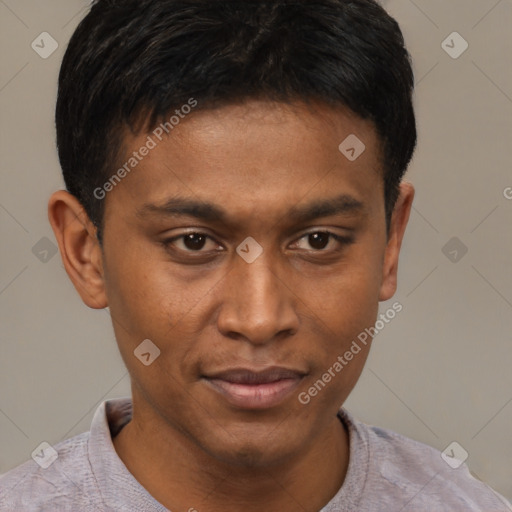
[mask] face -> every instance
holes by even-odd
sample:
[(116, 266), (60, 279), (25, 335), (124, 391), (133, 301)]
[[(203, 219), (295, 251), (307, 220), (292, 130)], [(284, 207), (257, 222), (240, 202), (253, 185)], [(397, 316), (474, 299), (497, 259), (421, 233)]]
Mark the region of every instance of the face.
[[(111, 313), (121, 354), (131, 375), (134, 398), (140, 410), (182, 434), (214, 458), (236, 464), (269, 464), (296, 454), (335, 423), (337, 411), (354, 386), (362, 370), (370, 344), (360, 346), (360, 351), (339, 370), (340, 359), (363, 331), (375, 323), (379, 300), (388, 299), (394, 292), (398, 240), (386, 237), (383, 183), (379, 144), (373, 125), (344, 110), (253, 101), (246, 104), (193, 113), (176, 126), (168, 137), (158, 143), (106, 197), (101, 275), (102, 291)], [(337, 147), (352, 133), (366, 145), (363, 153), (352, 162)], [(146, 367), (133, 352), (147, 338), (160, 350), (160, 355)], [(147, 141), (147, 134), (126, 139), (126, 160)]]

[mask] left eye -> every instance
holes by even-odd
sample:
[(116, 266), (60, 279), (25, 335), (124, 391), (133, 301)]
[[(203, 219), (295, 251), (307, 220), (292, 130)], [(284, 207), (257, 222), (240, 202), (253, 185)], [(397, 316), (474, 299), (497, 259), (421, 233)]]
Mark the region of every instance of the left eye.
[(309, 250), (311, 249), (307, 247), (300, 246), (300, 242), (303, 241), (307, 244), (316, 251), (322, 251), (329, 247), (329, 242), (333, 239), (335, 240), (335, 244), (337, 243), (341, 243), (344, 241), (343, 237), (330, 232), (324, 231), (319, 232), (314, 232), (306, 234), (300, 238), (297, 244), (299, 248)]

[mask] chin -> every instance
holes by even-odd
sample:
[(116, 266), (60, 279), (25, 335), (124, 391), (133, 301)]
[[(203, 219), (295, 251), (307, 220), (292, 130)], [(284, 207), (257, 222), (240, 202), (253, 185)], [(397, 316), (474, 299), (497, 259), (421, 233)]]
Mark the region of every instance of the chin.
[(247, 469), (255, 469), (269, 467), (280, 463), (283, 459), (277, 455), (274, 451), (269, 451), (268, 447), (248, 446), (246, 445), (235, 451), (229, 451), (227, 450), (220, 454), (220, 459), (231, 466), (236, 466)]
[(275, 437), (270, 440), (268, 431), (266, 435), (258, 436), (250, 440), (250, 433), (245, 433), (245, 435), (219, 440), (207, 451), (213, 456), (219, 460), (231, 466), (236, 466), (248, 469), (253, 469), (267, 467), (281, 464), (290, 458), (299, 451), (299, 447), (294, 445), (289, 435), (283, 438)]

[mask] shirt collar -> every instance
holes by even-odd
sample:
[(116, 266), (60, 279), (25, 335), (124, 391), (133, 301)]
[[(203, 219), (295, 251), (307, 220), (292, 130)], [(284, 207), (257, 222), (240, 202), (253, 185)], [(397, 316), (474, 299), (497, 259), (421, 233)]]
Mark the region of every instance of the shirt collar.
[[(146, 512), (170, 512), (153, 498), (129, 471), (117, 454), (112, 439), (130, 421), (132, 413), (132, 402), (130, 397), (106, 400), (97, 408), (92, 421), (88, 445), (89, 458), (98, 487), (105, 505), (117, 511), (139, 510)], [(347, 410), (340, 408), (338, 418), (347, 426), (349, 437), (349, 463), (344, 483), (335, 496), (320, 512), (350, 512), (356, 510), (362, 496), (369, 468), (369, 446), (366, 432)]]
[(128, 511), (138, 510), (146, 512), (167, 512), (168, 510), (151, 496), (129, 471), (117, 454), (112, 441), (112, 436), (118, 433), (122, 427), (131, 419), (132, 407), (131, 398), (126, 397), (104, 401), (97, 409), (92, 421), (88, 446), (89, 457), (95, 479), (105, 505), (117, 511)]

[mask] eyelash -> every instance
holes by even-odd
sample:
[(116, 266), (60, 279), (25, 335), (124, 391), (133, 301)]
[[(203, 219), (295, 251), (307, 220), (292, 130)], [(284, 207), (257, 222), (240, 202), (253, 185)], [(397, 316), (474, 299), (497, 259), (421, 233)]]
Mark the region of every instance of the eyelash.
[[(347, 246), (353, 243), (354, 241), (353, 237), (339, 235), (327, 230), (319, 230), (306, 233), (297, 239), (297, 242), (308, 236), (316, 234), (321, 234), (328, 235), (329, 237), (334, 239), (343, 246)], [(192, 231), (165, 240), (161, 243), (168, 251), (175, 240), (183, 239), (187, 236), (192, 235), (199, 235), (211, 240), (216, 241), (209, 235), (199, 231)], [(179, 249), (175, 249), (176, 251), (183, 252), (187, 254), (195, 254), (203, 255), (208, 254), (209, 251), (198, 250), (198, 251)], [(337, 249), (333, 250), (323, 249), (313, 249), (306, 252), (321, 253), (327, 253), (338, 252), (342, 249)]]

